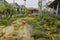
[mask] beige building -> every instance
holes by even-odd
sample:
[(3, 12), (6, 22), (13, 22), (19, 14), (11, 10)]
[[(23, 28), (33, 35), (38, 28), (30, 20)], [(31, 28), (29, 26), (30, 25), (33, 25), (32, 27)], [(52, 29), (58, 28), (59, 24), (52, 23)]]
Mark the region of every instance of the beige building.
[(30, 11), (30, 14), (37, 15), (39, 10), (38, 8), (28, 7), (30, 8), (26, 8)]

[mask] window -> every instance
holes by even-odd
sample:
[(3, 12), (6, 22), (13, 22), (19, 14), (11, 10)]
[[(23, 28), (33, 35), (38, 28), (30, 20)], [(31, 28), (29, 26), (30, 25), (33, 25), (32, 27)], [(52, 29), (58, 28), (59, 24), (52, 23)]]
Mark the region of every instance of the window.
[(19, 8), (17, 8), (17, 11), (19, 11)]

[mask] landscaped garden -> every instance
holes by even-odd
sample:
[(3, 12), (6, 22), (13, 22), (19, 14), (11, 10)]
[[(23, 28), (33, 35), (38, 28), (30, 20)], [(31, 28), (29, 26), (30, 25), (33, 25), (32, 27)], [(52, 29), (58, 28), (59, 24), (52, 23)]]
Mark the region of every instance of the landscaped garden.
[[(43, 38), (41, 39), (45, 38), (45, 40), (60, 40), (60, 19), (59, 18), (54, 16), (46, 15), (42, 17), (37, 15), (36, 16), (32, 16), (30, 15), (29, 17), (28, 13), (29, 15), (29, 11), (28, 10), (20, 12), (16, 11), (15, 8), (10, 5), (11, 4), (6, 3), (0, 6), (0, 26), (5, 26), (3, 28), (7, 27), (11, 25), (13, 21), (20, 19), (24, 19), (23, 20), (27, 22), (25, 23), (27, 23), (33, 27), (32, 37), (36, 40), (36, 39)], [(1, 31), (0, 34), (3, 34)], [(3, 35), (0, 35), (1, 38)], [(25, 13), (26, 13), (26, 14), (25, 15)], [(17, 33), (16, 34), (17, 36)]]

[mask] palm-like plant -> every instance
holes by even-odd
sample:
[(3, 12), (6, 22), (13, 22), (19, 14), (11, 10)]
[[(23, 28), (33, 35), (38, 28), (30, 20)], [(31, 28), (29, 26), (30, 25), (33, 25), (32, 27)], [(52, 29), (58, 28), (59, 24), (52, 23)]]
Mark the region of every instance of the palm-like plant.
[(3, 25), (7, 24), (8, 20), (9, 20), (10, 23), (10, 20), (13, 14), (16, 14), (17, 12), (14, 7), (9, 4), (5, 2), (3, 3), (5, 4), (0, 5), (0, 24), (5, 24)]
[[(0, 11), (3, 15), (6, 14), (6, 16), (12, 15), (13, 14), (15, 10), (10, 4), (6, 3), (3, 3), (5, 4), (0, 6)], [(8, 14), (10, 15), (7, 15)]]

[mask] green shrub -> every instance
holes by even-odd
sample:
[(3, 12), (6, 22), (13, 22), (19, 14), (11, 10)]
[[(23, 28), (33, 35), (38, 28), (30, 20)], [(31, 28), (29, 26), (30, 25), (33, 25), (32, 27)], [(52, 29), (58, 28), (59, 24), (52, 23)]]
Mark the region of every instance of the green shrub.
[(41, 37), (45, 36), (42, 34), (44, 34), (41, 28), (35, 28), (33, 31), (33, 37), (36, 39), (40, 37)]
[(44, 16), (42, 22), (43, 22), (48, 25), (54, 25), (56, 21), (56, 19), (50, 16)]

